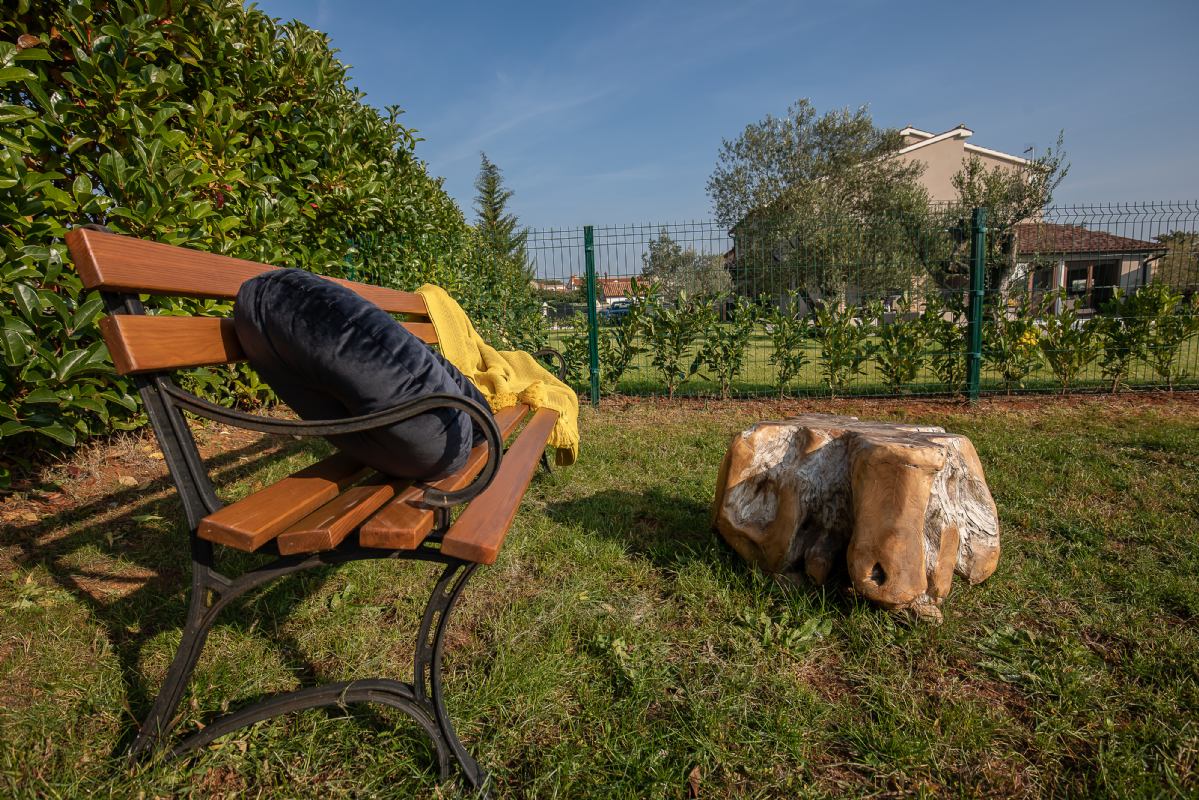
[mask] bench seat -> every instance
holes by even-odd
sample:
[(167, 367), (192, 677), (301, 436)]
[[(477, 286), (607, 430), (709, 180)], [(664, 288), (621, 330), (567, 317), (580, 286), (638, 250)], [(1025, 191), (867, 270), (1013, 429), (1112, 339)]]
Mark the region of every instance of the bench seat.
[[(357, 529), (361, 546), (409, 550), (420, 545), (434, 528), (435, 509), (422, 503), (427, 485), (388, 478), (339, 453), (321, 460), (202, 519), (197, 534), (202, 539), (248, 552), (256, 551), (275, 541), (280, 554), (289, 555), (332, 550)], [(509, 515), (505, 498), (519, 500), (536, 469), (557, 416), (555, 412), (541, 411), (531, 417), (529, 406), (519, 405), (499, 411), (494, 418), (505, 440), (528, 418), (528, 423), (507, 452), (492, 486), (472, 502), (493, 510), (487, 517), (493, 526), (502, 519), (505, 534), (515, 513), (515, 504)], [(449, 476), (433, 482), (431, 488), (453, 492), (469, 484), (482, 469), (486, 459), (486, 445), (479, 445), (472, 450), (464, 466)], [(499, 547), (478, 549), (479, 558), (458, 557), (482, 563), (493, 563)], [(467, 540), (452, 536), (457, 524), (446, 534), (452, 548), (461, 548)], [(496, 489), (495, 497), (489, 500), (486, 492)]]

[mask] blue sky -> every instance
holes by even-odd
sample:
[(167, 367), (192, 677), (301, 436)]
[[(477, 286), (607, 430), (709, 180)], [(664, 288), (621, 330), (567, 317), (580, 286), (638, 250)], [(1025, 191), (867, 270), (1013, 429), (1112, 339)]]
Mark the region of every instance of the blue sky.
[(1127, 2), (965, 4), (851, 0), (844, 2), (649, 2), (405, 3), (380, 0), (267, 0), (257, 4), (272, 16), (299, 20), (328, 34), (370, 104), (403, 106), (406, 122), (424, 137), (417, 151), (469, 216), (481, 149), (503, 169), (521, 223), (535, 227), (706, 219), (712, 210), (704, 188), (722, 141), (768, 113), (781, 114), (795, 98), (810, 97), (819, 110), (867, 104), (877, 124), (941, 132), (963, 122), (975, 131), (971, 143), (1015, 153), (1050, 145), (1062, 129), (1072, 170), (1057, 195), (1061, 203), (1199, 198), (1199, 51), (1194, 38), (1199, 22), (1198, 0)]

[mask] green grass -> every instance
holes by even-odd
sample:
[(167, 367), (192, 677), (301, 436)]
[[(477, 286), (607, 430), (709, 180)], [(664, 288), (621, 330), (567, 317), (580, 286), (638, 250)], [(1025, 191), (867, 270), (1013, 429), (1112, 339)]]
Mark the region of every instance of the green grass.
[[(774, 348), (769, 336), (760, 326), (751, 338), (741, 374), (732, 387), (733, 396), (778, 396), (777, 371), (769, 360)], [(648, 352), (636, 357), (616, 388), (621, 393), (640, 395), (665, 395), (665, 385), (652, 365)], [(805, 345), (808, 363), (787, 387), (787, 396), (828, 396), (828, 390), (820, 371), (819, 360), (821, 352), (819, 341), (809, 340)], [(843, 394), (854, 396), (887, 396), (893, 394), (872, 357), (864, 364), (864, 374), (855, 377)], [(1058, 392), (1060, 384), (1043, 358), (1017, 391), (1028, 392)], [(1183, 344), (1180, 362), (1186, 376), (1177, 382), (1178, 387), (1199, 385), (1199, 340), (1192, 339)], [(902, 394), (944, 394), (948, 390), (926, 364), (919, 372), (917, 379), (903, 388)], [(1074, 390), (1110, 390), (1111, 381), (1103, 377), (1100, 361), (1096, 359), (1086, 367), (1073, 386)], [(1165, 384), (1148, 363), (1136, 360), (1126, 382), (1136, 388), (1166, 388)], [(704, 377), (702, 370), (679, 388), (682, 396), (708, 397), (719, 395), (719, 384)], [(983, 392), (1002, 393), (1006, 391), (1000, 373), (984, 359), (980, 384)], [(562, 350), (567, 330), (551, 332), (549, 346)], [(687, 367), (696, 348), (692, 348), (683, 366)]]
[[(1157, 797), (1199, 794), (1199, 401), (1141, 397), (983, 404), (974, 410), (955, 404), (614, 402), (599, 413), (583, 410), (583, 452), (577, 464), (534, 481), (497, 565), (482, 569), (465, 594), (447, 640), (447, 697), (462, 737), (494, 777), (496, 796), (526, 798), (683, 798), (696, 769), (700, 797), (981, 796)], [(389, 713), (375, 710), (344, 718), (311, 711), (234, 734), (190, 763), (156, 763), (133, 771), (111, 755), (128, 738), (162, 679), (185, 611), (186, 566), (171, 493), (161, 483), (148, 501), (135, 490), (70, 507), (43, 522), (10, 524), (0, 542), (0, 794), (8, 796), (454, 796), (452, 787), (435, 787), (426, 747)], [(913, 625), (856, 600), (839, 589), (779, 585), (745, 566), (713, 537), (707, 523), (716, 470), (730, 435), (757, 419), (794, 413), (802, 408), (942, 424), (974, 439), (1000, 511), (1004, 551), (996, 574), (977, 587), (955, 586), (941, 626)], [(433, 575), (420, 565), (366, 563), (289, 579), (233, 608), (215, 630), (182, 710), (180, 729), (188, 732), (225, 706), (308, 680), (409, 674), (414, 620)], [(293, 468), (311, 455), (295, 448), (261, 457), (251, 449), (218, 464), (238, 493)]]

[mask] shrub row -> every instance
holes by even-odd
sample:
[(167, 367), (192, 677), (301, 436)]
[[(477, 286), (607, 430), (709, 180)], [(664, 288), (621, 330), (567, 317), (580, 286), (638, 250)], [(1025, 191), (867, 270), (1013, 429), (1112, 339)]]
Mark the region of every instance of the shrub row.
[[(642, 354), (669, 397), (695, 374), (713, 381), (726, 399), (743, 371), (750, 342), (760, 325), (771, 341), (770, 357), (780, 397), (811, 361), (808, 345), (815, 343), (817, 368), (823, 386), (834, 396), (845, 391), (873, 363), (884, 385), (894, 394), (914, 386), (952, 393), (965, 390), (967, 319), (961, 304), (932, 295), (918, 310), (905, 298), (889, 311), (878, 301), (858, 307), (827, 304), (804, 316), (784, 310), (763, 297), (754, 303), (743, 297), (662, 298), (656, 286), (634, 283), (632, 301), (625, 316), (598, 331), (598, 349), (603, 387), (611, 389), (637, 365)], [(1129, 383), (1135, 364), (1146, 363), (1170, 390), (1185, 373), (1184, 344), (1199, 333), (1199, 296), (1188, 300), (1167, 285), (1155, 284), (1128, 295), (1118, 290), (1096, 318), (1082, 320), (1064, 295), (1052, 294), (1037, 302), (997, 303), (987, 309), (983, 329), (983, 363), (1010, 394), (1041, 366), (1048, 367), (1062, 392), (1068, 391), (1097, 360), (1113, 392)], [(581, 318), (564, 342), (570, 378), (580, 387), (586, 382), (588, 355), (585, 319)], [(785, 308), (801, 308), (798, 295), (791, 296)]]

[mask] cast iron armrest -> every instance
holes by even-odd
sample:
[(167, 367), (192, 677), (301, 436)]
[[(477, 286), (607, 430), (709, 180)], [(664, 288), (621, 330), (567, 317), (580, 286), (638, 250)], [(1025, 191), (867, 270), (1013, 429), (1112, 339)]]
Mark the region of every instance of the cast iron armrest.
[(563, 354), (557, 350), (552, 348), (543, 348), (532, 354), (535, 358), (542, 358), (546, 357), (556, 359), (560, 365), (555, 373), (559, 380), (565, 381), (566, 377), (567, 365)]
[(455, 492), (445, 492), (431, 488), (426, 489), (422, 502), (439, 507), (449, 507), (469, 501), (486, 489), (497, 473), (503, 452), (503, 438), (489, 409), (473, 400), (462, 396), (444, 393), (428, 394), (387, 409), (369, 414), (337, 420), (280, 420), (242, 412), (212, 403), (180, 388), (171, 381), (156, 380), (157, 388), (172, 399), (176, 405), (200, 416), (240, 428), (272, 434), (306, 437), (320, 436), (324, 437), (378, 430), (438, 409), (447, 408), (466, 412), (482, 432), (488, 449), (488, 460), (471, 484)]

